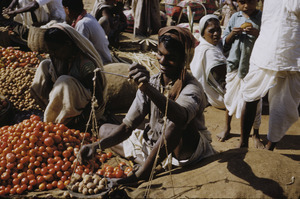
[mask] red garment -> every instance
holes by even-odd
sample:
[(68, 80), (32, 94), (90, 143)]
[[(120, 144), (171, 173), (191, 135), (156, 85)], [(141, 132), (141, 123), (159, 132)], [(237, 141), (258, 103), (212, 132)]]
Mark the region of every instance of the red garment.
[(81, 14), (78, 16), (76, 20), (74, 20), (71, 26), (72, 26), (74, 29), (78, 21), (80, 21), (84, 16), (85, 18), (86, 13), (87, 14), (86, 10), (83, 10)]

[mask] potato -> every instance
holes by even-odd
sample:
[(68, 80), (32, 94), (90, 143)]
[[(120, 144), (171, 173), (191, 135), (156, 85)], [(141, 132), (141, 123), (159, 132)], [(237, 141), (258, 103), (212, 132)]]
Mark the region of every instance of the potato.
[(90, 194), (94, 194), (94, 189), (90, 188), (89, 190), (88, 188), (88, 193)]
[(84, 187), (83, 186), (79, 186), (78, 188), (78, 192), (81, 193), (82, 193)]
[(88, 190), (89, 189), (91, 189), (95, 188), (96, 185), (92, 182), (89, 182), (87, 185)]
[(98, 185), (100, 181), (100, 179), (99, 178), (95, 178), (93, 182), (95, 185)]
[(105, 189), (105, 186), (103, 185), (98, 185), (97, 188), (101, 191)]
[(77, 192), (78, 192), (79, 186), (77, 185), (73, 185), (71, 188), (72, 191)]
[(93, 180), (91, 175), (88, 174), (84, 176), (83, 181), (85, 184), (90, 183), (88, 182), (92, 182), (92, 180)]
[(84, 195), (88, 195), (88, 190), (85, 186), (85, 188), (83, 188), (82, 192)]
[(106, 178), (102, 178), (99, 183), (99, 185), (106, 185), (107, 183), (107, 179)]

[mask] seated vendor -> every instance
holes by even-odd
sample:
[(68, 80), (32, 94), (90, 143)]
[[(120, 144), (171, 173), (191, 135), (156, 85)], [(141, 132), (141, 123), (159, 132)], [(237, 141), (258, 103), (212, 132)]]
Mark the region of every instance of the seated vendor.
[(42, 61), (37, 69), (35, 76), (32, 83), (31, 93), (41, 107), (45, 108), (44, 115), (44, 122), (62, 123), (65, 124), (70, 128), (77, 120), (84, 125), (90, 113), (91, 100), (94, 94), (97, 101), (95, 109), (96, 115), (96, 119), (100, 119), (104, 111), (105, 106), (106, 84), (106, 80), (103, 73), (98, 72), (95, 81), (95, 89), (93, 84), (94, 70), (99, 68), (103, 71), (102, 61), (98, 53), (91, 42), (67, 24), (59, 23), (46, 30), (44, 38), (49, 50), (50, 58)]
[[(49, 27), (53, 24), (63, 22), (65, 21), (65, 13), (62, 4), (61, 0), (22, 0), (23, 1), (17, 0), (12, 0), (12, 1), (8, 8), (3, 11), (3, 13), (8, 15), (10, 16), (14, 16), (18, 14), (20, 14), (20, 15), (23, 25), (27, 26), (31, 26), (32, 25), (37, 26), (44, 25), (44, 27)], [(16, 9), (14, 8), (19, 7)], [(30, 15), (27, 14), (30, 13)]]
[[(149, 76), (149, 72), (144, 66), (137, 64), (131, 64), (129, 75), (139, 86), (136, 97), (123, 121), (121, 125), (107, 124), (103, 124), (100, 129), (99, 135), (102, 140), (83, 146), (79, 153), (79, 159), (82, 163), (92, 158), (96, 150), (100, 146), (102, 150), (111, 147), (111, 149), (125, 158), (132, 159), (137, 163), (142, 165), (134, 174), (127, 178), (117, 181), (117, 183), (123, 183), (132, 182), (143, 179), (148, 179), (158, 153), (158, 163), (162, 163), (163, 166), (171, 163), (176, 166), (183, 166), (196, 163), (208, 156), (216, 154), (211, 144), (211, 135), (205, 126), (205, 122), (203, 112), (207, 102), (202, 88), (199, 83), (186, 69), (190, 62), (194, 46), (195, 39), (188, 29), (171, 26), (160, 29), (158, 34), (159, 40), (157, 58), (160, 64), (160, 72), (152, 77)], [(145, 118), (149, 113), (149, 121), (144, 130), (135, 129), (145, 120)], [(168, 153), (172, 158), (172, 162), (165, 161)]]

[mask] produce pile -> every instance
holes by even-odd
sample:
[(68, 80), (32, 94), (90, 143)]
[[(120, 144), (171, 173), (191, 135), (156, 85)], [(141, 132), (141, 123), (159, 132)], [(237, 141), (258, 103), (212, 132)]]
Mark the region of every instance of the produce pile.
[(111, 177), (124, 177), (133, 169), (122, 162), (116, 168), (104, 163), (107, 159), (112, 158), (112, 153), (98, 153), (91, 163), (84, 165), (80, 165), (76, 158), (76, 156), (80, 148), (83, 139), (85, 144), (90, 143), (96, 140), (89, 135), (91, 134), (72, 129), (68, 129), (65, 125), (42, 122), (39, 117), (31, 114), (30, 119), (26, 119), (20, 123), (12, 126), (5, 126), (0, 128), (0, 195), (19, 194), (37, 189), (42, 190), (49, 190), (57, 188), (61, 189), (65, 189), (72, 179), (74, 174), (82, 175), (83, 173), (88, 174), (99, 173), (105, 170), (104, 175)]
[(89, 174), (83, 173), (82, 175), (76, 174), (75, 173), (70, 184), (70, 190), (76, 193), (81, 193), (85, 195), (91, 195), (98, 194), (108, 189), (107, 183), (107, 179), (106, 177), (102, 177), (96, 174)]
[(40, 110), (40, 107), (36, 104), (35, 100), (31, 97), (30, 90), (31, 84), (35, 74), (35, 70), (34, 70), (30, 68), (18, 68), (14, 69), (10, 68), (1, 68), (0, 71), (0, 86), (1, 94), (3, 94), (13, 105), (13, 106), (16, 110), (23, 111), (27, 110), (36, 109)]
[(36, 69), (40, 63), (40, 59), (46, 58), (46, 54), (39, 54), (36, 52), (26, 52), (18, 50), (13, 47), (9, 47), (5, 48), (0, 47), (0, 90), (3, 95), (13, 104), (14, 109), (18, 111), (37, 110), (41, 110), (40, 108), (30, 94), (30, 87), (35, 74)]
[[(19, 50), (16, 49), (12, 47), (2, 48), (0, 46), (0, 68), (12, 68), (14, 69), (18, 67), (38, 67), (40, 61), (38, 58), (38, 52), (26, 52)], [(41, 57), (44, 57), (45, 55), (46, 54), (42, 54)]]

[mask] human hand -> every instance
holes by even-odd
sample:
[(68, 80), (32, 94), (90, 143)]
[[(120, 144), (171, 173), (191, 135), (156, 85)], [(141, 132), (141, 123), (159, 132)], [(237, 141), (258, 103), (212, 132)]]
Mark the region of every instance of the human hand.
[(133, 63), (130, 67), (129, 72), (129, 77), (135, 81), (138, 85), (142, 83), (148, 83), (150, 78), (150, 74), (148, 70), (143, 66), (137, 63)]
[(259, 33), (259, 30), (255, 28), (251, 27), (246, 27), (244, 30), (247, 34), (252, 35), (256, 37), (258, 37)]
[(243, 31), (244, 30), (240, 27), (234, 27), (231, 32), (233, 35), (240, 35)]
[(12, 17), (16, 15), (15, 13), (16, 12), (8, 8), (7, 8), (2, 11), (2, 15), (9, 15), (7, 16)]
[(97, 148), (97, 144), (96, 142), (94, 143), (85, 145), (84, 144), (81, 148), (78, 155), (78, 160), (80, 164), (83, 164), (94, 158), (95, 153)]

